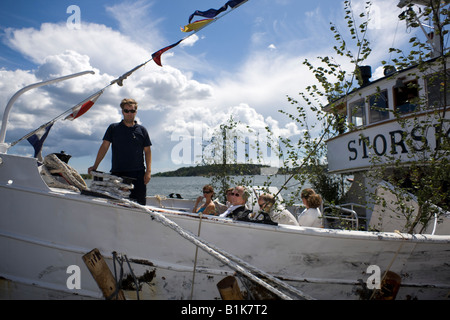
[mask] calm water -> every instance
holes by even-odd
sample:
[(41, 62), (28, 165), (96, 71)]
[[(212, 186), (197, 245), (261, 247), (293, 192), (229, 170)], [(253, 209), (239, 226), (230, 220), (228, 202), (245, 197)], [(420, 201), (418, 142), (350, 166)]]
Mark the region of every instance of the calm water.
[[(201, 191), (203, 186), (212, 182), (209, 178), (201, 177), (152, 177), (150, 182), (147, 186), (147, 195), (151, 196), (156, 195), (167, 196), (172, 193), (178, 193), (185, 199), (195, 199), (200, 195), (202, 195)], [(257, 186), (263, 186), (269, 176), (259, 176), (246, 176), (234, 177), (235, 181), (241, 181), (241, 179), (245, 177), (245, 181), (251, 181), (248, 185)], [(273, 176), (270, 176), (270, 185), (280, 189), (289, 177), (286, 175), (277, 175)], [(288, 199), (291, 192), (294, 192), (296, 188), (301, 187), (293, 178), (287, 185), (289, 190), (283, 189), (281, 193), (284, 199)], [(309, 185), (306, 185), (302, 187), (309, 187)]]

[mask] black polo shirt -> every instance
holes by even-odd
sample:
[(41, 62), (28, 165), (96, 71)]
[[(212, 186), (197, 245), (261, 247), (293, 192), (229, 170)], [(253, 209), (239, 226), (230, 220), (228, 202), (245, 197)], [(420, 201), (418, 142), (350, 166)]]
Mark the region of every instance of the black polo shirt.
[(112, 146), (112, 167), (111, 172), (126, 172), (144, 170), (145, 168), (144, 155), (144, 147), (151, 146), (152, 144), (147, 131), (144, 127), (136, 123), (133, 127), (128, 127), (122, 122), (111, 124), (108, 128), (103, 139), (110, 142)]

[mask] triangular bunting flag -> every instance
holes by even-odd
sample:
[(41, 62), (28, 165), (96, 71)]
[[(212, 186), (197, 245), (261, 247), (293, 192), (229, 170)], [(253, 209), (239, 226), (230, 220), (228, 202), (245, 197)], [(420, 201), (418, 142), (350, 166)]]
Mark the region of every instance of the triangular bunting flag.
[(29, 142), (33, 147), (35, 151), (34, 157), (40, 159), (38, 160), (42, 161), (42, 158), (41, 153), (44, 142), (47, 137), (49, 132), (53, 125), (53, 123), (49, 123), (44, 127), (40, 128), (31, 136), (27, 139)]
[(200, 20), (187, 25), (182, 28), (181, 29), (182, 32), (189, 32), (196, 31), (202, 28), (211, 22), (215, 20), (213, 19), (202, 19), (204, 20)]
[(206, 18), (213, 18), (220, 14), (222, 12), (227, 10), (228, 6), (232, 8), (234, 8), (238, 6), (247, 1), (248, 0), (233, 0), (229, 1), (223, 6), (219, 9), (210, 9), (206, 11), (200, 11), (198, 10), (193, 13), (189, 18), (189, 22), (190, 24), (194, 16), (200, 16)]
[(72, 108), (72, 113), (68, 116), (64, 119), (72, 121), (78, 118), (84, 114), (92, 107), (103, 92), (103, 90), (87, 99), (89, 100), (85, 102), (83, 102)]
[(162, 67), (161, 59), (161, 55), (165, 52), (171, 49), (179, 44), (182, 40), (179, 41), (158, 51), (152, 54), (153, 61), (158, 65)]

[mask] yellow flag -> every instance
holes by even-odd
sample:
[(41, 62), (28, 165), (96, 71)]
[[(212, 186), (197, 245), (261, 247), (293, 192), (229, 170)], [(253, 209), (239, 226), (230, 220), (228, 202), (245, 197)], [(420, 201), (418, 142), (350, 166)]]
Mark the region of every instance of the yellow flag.
[(181, 31), (184, 32), (189, 32), (196, 31), (201, 28), (205, 26), (214, 20), (215, 19), (205, 19), (197, 21), (196, 21), (185, 26), (181, 28)]

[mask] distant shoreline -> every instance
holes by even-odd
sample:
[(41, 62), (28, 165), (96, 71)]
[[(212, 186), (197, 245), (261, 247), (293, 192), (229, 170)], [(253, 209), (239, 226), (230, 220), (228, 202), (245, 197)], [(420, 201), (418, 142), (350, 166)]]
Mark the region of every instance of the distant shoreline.
[(217, 175), (218, 172), (222, 172), (226, 171), (227, 175), (261, 175), (261, 168), (269, 168), (269, 166), (257, 164), (227, 164), (224, 169), (224, 165), (217, 164), (215, 165), (207, 165), (191, 167), (183, 167), (173, 171), (164, 172), (156, 173), (151, 176), (158, 177), (177, 177), (198, 176), (202, 176), (206, 177), (214, 175)]
[[(217, 164), (212, 165), (202, 165), (187, 167), (182, 167), (173, 171), (161, 172), (152, 174), (152, 177), (209, 177), (218, 175), (220, 173), (226, 172), (226, 175), (232, 176), (257, 175), (273, 175), (278, 174), (283, 175), (290, 174), (296, 169), (292, 169), (287, 170), (282, 168), (272, 167), (267, 165), (255, 164), (229, 164), (225, 165)], [(85, 179), (92, 179), (91, 174), (80, 174)]]

